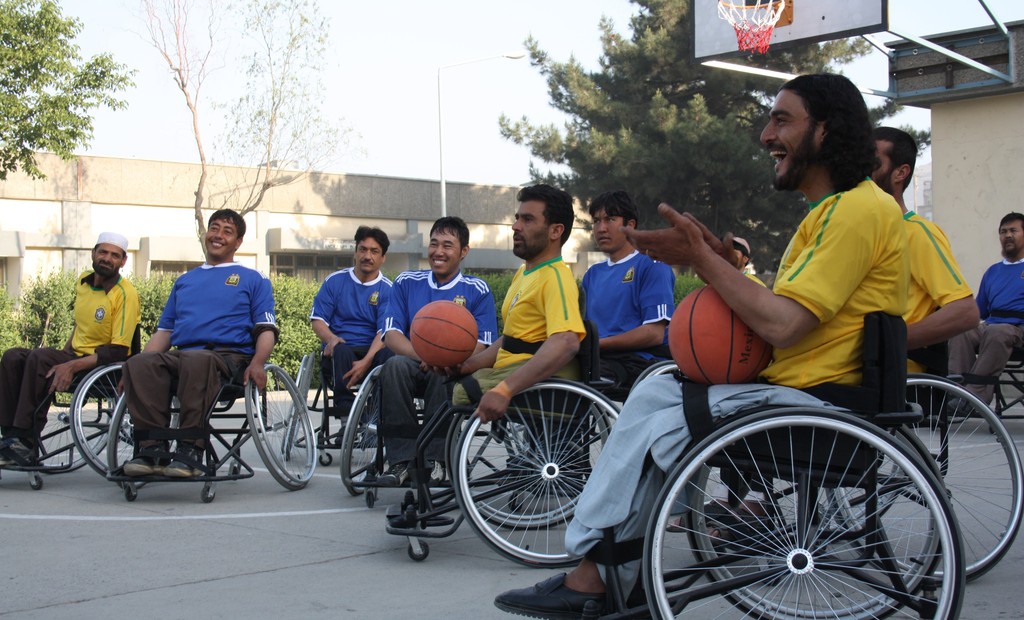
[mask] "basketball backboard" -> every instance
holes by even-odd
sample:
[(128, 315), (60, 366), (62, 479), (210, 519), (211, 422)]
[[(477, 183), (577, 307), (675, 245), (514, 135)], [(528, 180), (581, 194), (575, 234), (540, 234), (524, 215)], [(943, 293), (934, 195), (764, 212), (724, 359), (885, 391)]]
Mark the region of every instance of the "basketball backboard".
[[(790, 45), (808, 43), (886, 31), (888, 27), (888, 0), (785, 0), (787, 6), (771, 37), (771, 49), (780, 49)], [(739, 51), (734, 27), (719, 15), (719, 0), (693, 0), (694, 59), (699, 62), (747, 55), (749, 53)], [(755, 5), (759, 0), (728, 0), (732, 5)]]

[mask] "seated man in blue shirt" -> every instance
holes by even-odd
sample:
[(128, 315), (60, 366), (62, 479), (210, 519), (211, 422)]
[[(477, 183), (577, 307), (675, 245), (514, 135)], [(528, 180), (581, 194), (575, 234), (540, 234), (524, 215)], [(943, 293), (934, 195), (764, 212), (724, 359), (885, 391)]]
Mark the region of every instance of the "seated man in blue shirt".
[[(497, 332), (497, 321), (493, 295), (485, 280), (461, 273), (461, 263), (469, 251), (469, 228), (461, 218), (448, 216), (438, 219), (432, 226), (427, 254), (430, 269), (403, 272), (395, 280), (387, 310), (384, 327), (384, 343), (395, 355), (384, 363), (381, 373), (382, 436), (390, 469), (378, 479), (379, 484), (401, 486), (408, 482), (416, 452), (416, 437), (418, 426), (413, 398), (424, 398), (426, 414), (433, 416), (448, 399), (446, 384), (447, 376), (424, 364), (417, 356), (408, 337), (412, 319), (420, 308), (433, 301), (448, 300), (464, 306), (474, 315), (478, 330), (477, 352), (492, 344)], [(444, 460), (444, 436), (439, 436), (427, 447), (425, 457), (433, 466)], [(442, 478), (443, 472), (435, 472), (434, 478)]]
[(392, 355), (380, 337), (385, 307), (390, 297), (392, 283), (381, 271), (390, 243), (387, 234), (378, 227), (359, 226), (355, 235), (356, 248), (353, 266), (331, 273), (324, 281), (314, 300), (310, 319), (312, 328), (323, 344), (324, 363), (332, 365), (331, 377), (334, 394), (334, 410), (337, 415), (346, 415), (355, 399), (351, 388), (361, 382), (371, 369), (381, 364)]
[[(1003, 260), (990, 266), (983, 276), (976, 299), (982, 323), (972, 330), (958, 334), (950, 340), (949, 370), (953, 374), (968, 374), (995, 378), (1002, 372), (1014, 348), (1024, 346), (1024, 214), (1012, 212), (1002, 217), (998, 231)], [(965, 386), (987, 404), (993, 399), (994, 384), (969, 384)]]
[(603, 193), (592, 200), (588, 209), (593, 221), (593, 235), (598, 248), (609, 257), (606, 261), (591, 266), (583, 277), (582, 285), (586, 295), (585, 318), (595, 323), (598, 330), (602, 377), (613, 380), (615, 384), (604, 392), (611, 398), (623, 401), (639, 375), (651, 364), (669, 357), (667, 342), (667, 326), (674, 308), (674, 272), (668, 265), (654, 261), (637, 250), (627, 239), (624, 231), (626, 227), (636, 228), (638, 223), (638, 209), (626, 191), (616, 190)]
[[(176, 280), (154, 333), (142, 353), (129, 358), (124, 367), (123, 376), (129, 414), (136, 432), (167, 428), (170, 420), (171, 389), (176, 379), (176, 395), (180, 404), (179, 429), (201, 429), (205, 427), (207, 414), (218, 396), (222, 382), (230, 380), (246, 384), (252, 380), (262, 391), (267, 381), (264, 367), (278, 338), (273, 292), (270, 282), (262, 273), (235, 262), (234, 255), (242, 243), (246, 227), (244, 219), (234, 210), (221, 209), (210, 216), (204, 242), (207, 258), (205, 264), (182, 275)], [(124, 474), (130, 476), (163, 475), (173, 477), (192, 477), (201, 475), (202, 447), (196, 440), (179, 440), (173, 460), (166, 466), (159, 455), (167, 452), (166, 441), (138, 438), (140, 454), (124, 465)]]

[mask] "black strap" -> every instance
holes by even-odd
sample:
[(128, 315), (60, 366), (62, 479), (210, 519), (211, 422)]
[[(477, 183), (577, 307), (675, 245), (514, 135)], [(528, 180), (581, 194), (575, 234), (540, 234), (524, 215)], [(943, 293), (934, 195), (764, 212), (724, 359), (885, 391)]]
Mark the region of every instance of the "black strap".
[(473, 403), (478, 403), (482, 400), (483, 393), (482, 389), (478, 381), (471, 375), (467, 375), (458, 379), (458, 383), (462, 385), (470, 402)]
[(908, 351), (907, 354), (908, 359), (923, 365), (928, 373), (938, 376), (944, 377), (948, 375), (948, 347), (946, 341)]
[(610, 543), (607, 539), (598, 541), (585, 555), (587, 559), (599, 564), (607, 566), (615, 566), (624, 564), (628, 562), (638, 560), (643, 557), (644, 538), (635, 539)]
[(502, 336), (503, 339), (501, 348), (513, 354), (528, 354), (535, 355), (544, 343), (544, 341), (535, 342), (531, 343), (508, 335), (507, 334)]
[(988, 313), (990, 317), (1001, 318), (1015, 318), (1024, 321), (1024, 312), (1011, 310), (992, 310)]
[(672, 373), (680, 384), (682, 393), (683, 411), (693, 442), (697, 442), (710, 435), (714, 428), (714, 421), (711, 415), (708, 399), (708, 386), (687, 380), (680, 371), (676, 370)]

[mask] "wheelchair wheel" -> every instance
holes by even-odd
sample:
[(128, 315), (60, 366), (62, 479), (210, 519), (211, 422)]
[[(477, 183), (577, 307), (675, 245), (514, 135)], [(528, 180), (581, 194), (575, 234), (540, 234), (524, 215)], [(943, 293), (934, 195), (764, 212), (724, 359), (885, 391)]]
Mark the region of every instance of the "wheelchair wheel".
[[(40, 433), (39, 442), (39, 464), (25, 467), (27, 469), (53, 473), (73, 471), (85, 465), (85, 459), (76, 447), (71, 432), (71, 411), (68, 405), (54, 404), (49, 407), (45, 426)], [(70, 396), (62, 393), (56, 396), (66, 398)], [(41, 488), (41, 478), (38, 486)], [(18, 469), (18, 465), (11, 468)]]
[(919, 403), (926, 413), (926, 420), (916, 427), (900, 429), (900, 433), (914, 436), (926, 449), (926, 453), (936, 461), (962, 533), (967, 579), (971, 581), (989, 570), (1006, 554), (1019, 530), (1024, 509), (1024, 471), (1014, 442), (1001, 419), (978, 398), (959, 385), (943, 378), (926, 375), (910, 375), (908, 379), (907, 401)]
[(288, 373), (276, 365), (266, 364), (267, 382), (266, 389), (261, 392), (252, 381), (246, 388), (246, 411), (253, 440), (264, 463), (271, 474), (282, 486), (290, 490), (303, 489), (311, 478), (315, 469), (317, 452), (315, 437), (307, 411), (305, 397), (301, 396)]
[(618, 414), (616, 406), (601, 394), (583, 385), (567, 381), (550, 380), (536, 385), (514, 396), (503, 419), (485, 424), (477, 418), (468, 418), (459, 435), (452, 472), (455, 495), (462, 512), (478, 535), (501, 555), (529, 566), (561, 566), (573, 563), (564, 547), (564, 530), (573, 515), (577, 500)]
[(652, 376), (670, 373), (678, 368), (674, 360), (664, 360), (655, 363), (643, 370), (638, 376), (633, 386), (639, 385), (644, 380)]
[(72, 437), (80, 455), (98, 473), (105, 476), (107, 472), (106, 448), (110, 424), (118, 397), (117, 386), (121, 378), (121, 364), (111, 364), (93, 370), (83, 378), (74, 392), (69, 411)]
[(130, 415), (127, 408), (127, 397), (123, 394), (115, 401), (114, 410), (111, 416), (106, 442), (106, 470), (105, 475), (115, 471), (134, 457), (134, 433)]
[[(771, 409), (730, 420), (699, 444), (690, 447), (663, 486), (647, 529), (642, 570), (645, 589), (655, 617), (668, 618), (683, 616), (859, 619), (884, 617), (899, 610), (908, 617), (955, 618), (961, 606), (964, 586), (964, 567), (957, 525), (940, 482), (916, 452), (881, 429), (850, 414), (811, 408)], [(882, 460), (888, 463), (886, 471), (877, 471)]]
[(363, 492), (363, 487), (359, 484), (367, 478), (367, 474), (376, 475), (376, 461), (379, 438), (377, 432), (377, 427), (380, 417), (380, 396), (378, 382), (382, 366), (377, 366), (371, 370), (363, 381), (358, 391), (342, 436), (340, 460), (340, 473), (343, 484), (350, 495), (357, 496)]

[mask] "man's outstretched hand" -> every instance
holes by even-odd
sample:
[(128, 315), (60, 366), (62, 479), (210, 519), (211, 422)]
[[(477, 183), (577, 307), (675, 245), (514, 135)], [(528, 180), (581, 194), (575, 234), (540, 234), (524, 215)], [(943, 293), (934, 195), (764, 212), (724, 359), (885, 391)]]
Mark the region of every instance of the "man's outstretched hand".
[(706, 258), (712, 253), (720, 255), (732, 265), (738, 264), (738, 253), (732, 246), (733, 234), (727, 233), (724, 239), (720, 239), (690, 213), (680, 213), (666, 203), (661, 203), (658, 207), (658, 215), (669, 224), (669, 228), (642, 231), (630, 228), (625, 229), (627, 237), (635, 247), (654, 259), (671, 265), (690, 266)]

